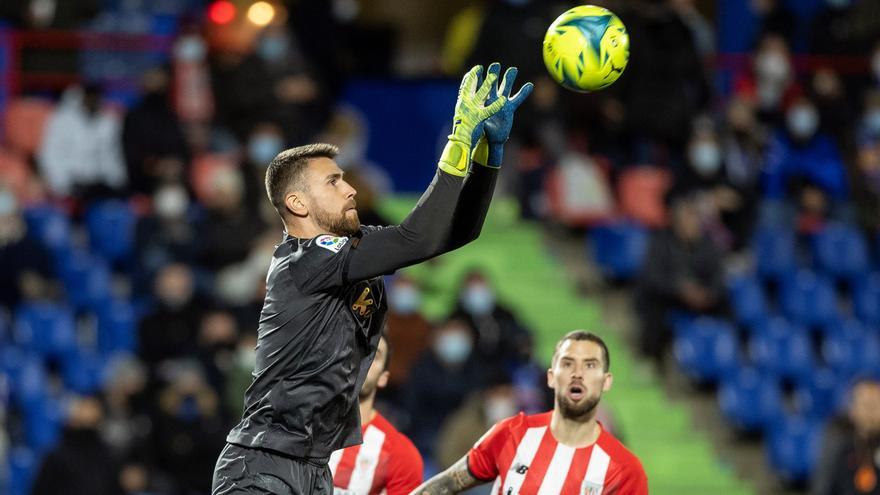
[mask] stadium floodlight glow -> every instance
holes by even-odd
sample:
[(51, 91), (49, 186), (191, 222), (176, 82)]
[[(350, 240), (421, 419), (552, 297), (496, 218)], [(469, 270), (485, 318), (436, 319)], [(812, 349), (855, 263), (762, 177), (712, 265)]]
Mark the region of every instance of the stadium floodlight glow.
[(257, 1), (248, 8), (247, 15), (248, 20), (254, 24), (260, 26), (268, 25), (275, 17), (275, 9), (269, 2), (263, 1)]
[(236, 7), (228, 0), (218, 0), (210, 5), (208, 11), (208, 16), (211, 21), (217, 24), (227, 24), (235, 18), (236, 12)]

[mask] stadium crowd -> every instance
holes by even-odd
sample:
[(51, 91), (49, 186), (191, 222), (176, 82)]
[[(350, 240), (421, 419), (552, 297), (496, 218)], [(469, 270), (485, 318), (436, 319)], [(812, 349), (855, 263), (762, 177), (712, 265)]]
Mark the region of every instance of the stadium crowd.
[[(125, 109), (108, 103), (98, 80), (67, 88), (54, 102), (24, 97), (8, 104), (0, 157), (0, 415), (6, 428), (0, 431), (0, 480), (14, 493), (63, 493), (68, 485), (93, 494), (208, 493), (215, 461), (230, 427), (240, 418), (244, 390), (250, 382), (264, 279), (281, 227), (265, 197), (263, 177), (268, 161), (287, 146), (320, 140), (341, 146), (339, 161), (356, 190), (362, 224), (388, 224), (376, 202), (392, 190), (393, 179), (366, 159), (367, 125), (357, 111), (336, 104), (347, 79), (360, 76), (396, 76), (391, 28), (359, 25), (341, 8), (292, 1), (290, 21), (260, 31), (247, 52), (217, 50), (197, 29), (205, 6), (179, 11), (180, 29), (166, 62), (143, 72), (139, 98)], [(458, 74), (474, 60), (497, 60), (520, 67), (521, 79), (536, 82), (536, 92), (522, 110), (504, 171), (505, 189), (518, 199), (522, 217), (584, 230), (595, 249), (595, 261), (611, 279), (631, 284), (642, 323), (637, 346), (663, 372), (670, 356), (698, 382), (711, 382), (735, 398), (745, 367), (779, 379), (778, 395), (818, 387), (815, 367), (830, 368), (835, 379), (825, 404), (798, 405), (795, 412), (820, 428), (844, 407), (851, 379), (878, 371), (874, 343), (880, 336), (880, 279), (867, 274), (880, 263), (880, 8), (870, 0), (828, 1), (809, 23), (773, 0), (754, 1), (761, 25), (748, 58), (734, 60), (716, 56), (712, 23), (688, 0), (605, 2), (624, 19), (633, 42), (629, 67), (619, 83), (590, 97), (567, 92), (546, 77), (538, 52), (544, 28), (566, 5), (504, 0), (464, 9), (451, 17), (443, 50), (427, 75)], [(456, 307), (440, 321), (428, 321), (419, 311), (428, 288), (404, 273), (389, 281), (390, 384), (379, 395), (379, 409), (413, 440), (433, 472), (451, 465), (496, 421), (521, 410), (534, 414), (551, 406), (532, 332), (498, 296), (488, 275), (476, 267), (462, 279)], [(857, 426), (825, 441), (841, 452), (815, 493), (837, 493), (868, 465), (877, 468), (876, 378), (867, 378), (852, 415)], [(102, 19), (92, 2), (67, 2), (48, 22), (25, 12), (38, 2), (4, 2), (0, 15), (17, 28), (88, 27)], [(710, 338), (731, 334), (733, 355), (708, 364), (688, 361), (684, 350), (706, 321), (703, 315), (723, 324)], [(807, 336), (807, 345), (790, 368), (778, 369), (761, 351), (775, 340), (788, 348), (796, 332)], [(768, 417), (744, 419), (721, 399), (722, 410), (740, 429), (773, 432), (788, 413), (781, 404)], [(311, 35), (319, 26), (337, 35), (317, 44)], [(814, 461), (791, 476), (796, 482), (810, 475)]]

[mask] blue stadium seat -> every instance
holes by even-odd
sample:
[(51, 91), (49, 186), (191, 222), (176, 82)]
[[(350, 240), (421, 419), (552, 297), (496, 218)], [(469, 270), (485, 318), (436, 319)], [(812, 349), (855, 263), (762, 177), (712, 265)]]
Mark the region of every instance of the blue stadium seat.
[(76, 347), (76, 332), (74, 316), (71, 310), (65, 306), (44, 302), (35, 302), (20, 304), (15, 311), (14, 341), (25, 349), (47, 357), (61, 357)]
[(839, 377), (831, 368), (818, 367), (807, 376), (803, 376), (795, 382), (793, 396), (796, 411), (804, 417), (817, 420), (824, 420), (841, 411), (844, 395), (843, 391), (847, 389), (846, 382)]
[(65, 406), (61, 400), (54, 398), (47, 398), (33, 406), (24, 417), (25, 435), (28, 446), (41, 453), (48, 453), (60, 440), (63, 426), (66, 416)]
[(789, 484), (801, 483), (807, 481), (818, 458), (821, 443), (822, 429), (822, 423), (817, 421), (798, 416), (790, 416), (786, 415), (771, 428), (765, 443), (765, 448), (770, 467), (782, 480)]
[(850, 319), (842, 322), (831, 331), (827, 332), (822, 343), (822, 355), (826, 363), (834, 370), (846, 377), (851, 377), (858, 374), (874, 373), (880, 371), (880, 338), (877, 334), (868, 332), (860, 322)]
[(587, 239), (591, 242), (593, 258), (605, 277), (616, 280), (629, 280), (636, 276), (640, 270), (648, 246), (649, 236), (645, 228), (633, 222), (618, 222), (591, 228)]
[(120, 200), (107, 200), (91, 205), (86, 213), (85, 221), (88, 231), (92, 251), (97, 253), (105, 259), (113, 263), (129, 259), (133, 252), (136, 217), (128, 203)]
[(838, 317), (837, 298), (833, 284), (826, 278), (808, 270), (800, 270), (783, 279), (780, 301), (782, 309), (786, 316), (796, 322), (809, 328), (826, 325)]
[(60, 272), (62, 281), (65, 287), (68, 300), (78, 310), (93, 310), (99, 308), (108, 303), (111, 299), (112, 274), (109, 266), (105, 261), (81, 250), (74, 249), (63, 260)]
[(754, 277), (749, 275), (740, 275), (742, 276), (731, 277), (727, 282), (731, 306), (737, 321), (746, 326), (750, 326), (767, 317), (768, 313), (768, 308), (766, 295), (760, 281)]
[(12, 397), (15, 402), (23, 411), (28, 412), (38, 409), (42, 403), (46, 400), (49, 394), (49, 379), (48, 374), (40, 361), (30, 356), (24, 356), (19, 368), (13, 376), (15, 380), (12, 389)]
[(56, 255), (70, 248), (70, 222), (67, 216), (62, 211), (50, 206), (39, 206), (24, 209), (23, 214), (29, 229), (36, 234), (36, 237), (42, 241), (43, 245)]
[(28, 495), (31, 491), (31, 485), (39, 467), (40, 461), (40, 457), (39, 453), (28, 447), (19, 445), (11, 448), (9, 452), (9, 495)]
[(137, 332), (138, 316), (134, 304), (127, 301), (113, 300), (112, 302), (103, 306), (96, 311), (98, 326), (98, 350), (105, 355), (120, 352), (132, 353), (136, 351), (137, 343)]
[(693, 380), (699, 383), (713, 383), (736, 369), (740, 364), (739, 356), (740, 352), (739, 345), (733, 325), (725, 320), (702, 317), (689, 321), (684, 321), (675, 328), (675, 335), (673, 345), (673, 352), (682, 371)]
[(810, 336), (803, 328), (788, 322), (782, 318), (774, 318), (766, 323), (766, 330), (753, 334), (749, 340), (749, 354), (754, 365), (763, 372), (771, 374), (782, 379), (801, 379), (810, 375), (815, 366), (815, 357)]
[(838, 280), (852, 280), (869, 269), (869, 256), (867, 243), (861, 233), (856, 227), (842, 223), (831, 223), (815, 236), (812, 244), (814, 260), (820, 271)]
[(88, 395), (97, 392), (102, 388), (105, 376), (104, 373), (107, 359), (95, 352), (83, 351), (78, 352), (71, 353), (63, 363), (62, 368), (62, 377), (65, 388), (78, 394)]
[(753, 241), (757, 272), (760, 277), (766, 280), (778, 280), (794, 271), (797, 266), (797, 251), (795, 235), (793, 231), (779, 228), (764, 227), (755, 234)]
[(723, 415), (739, 430), (748, 432), (761, 431), (771, 426), (783, 413), (783, 398), (779, 383), (774, 377), (764, 375), (754, 367), (742, 367), (734, 373), (722, 379), (718, 391), (718, 402)]
[(880, 272), (874, 272), (863, 277), (855, 283), (852, 298), (854, 313), (861, 321), (875, 327), (880, 326)]

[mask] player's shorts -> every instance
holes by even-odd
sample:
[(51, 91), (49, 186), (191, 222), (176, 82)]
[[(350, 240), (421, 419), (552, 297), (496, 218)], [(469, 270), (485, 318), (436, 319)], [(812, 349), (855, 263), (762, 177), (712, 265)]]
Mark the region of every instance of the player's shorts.
[(228, 443), (221, 453), (215, 467), (212, 485), (212, 495), (254, 494), (301, 495), (333, 495), (332, 477), (328, 464), (328, 458), (318, 459), (311, 458), (307, 459), (288, 457), (265, 450), (248, 448)]

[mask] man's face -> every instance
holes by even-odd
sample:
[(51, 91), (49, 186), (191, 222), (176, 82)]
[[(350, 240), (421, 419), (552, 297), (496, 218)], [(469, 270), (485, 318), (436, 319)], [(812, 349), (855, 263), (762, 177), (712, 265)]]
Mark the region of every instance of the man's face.
[(304, 201), (317, 225), (331, 234), (343, 236), (351, 236), (358, 232), (360, 224), (356, 208), (355, 196), (357, 192), (343, 178), (343, 172), (335, 162), (328, 158), (321, 157), (312, 160), (306, 173), (306, 180), (308, 184), (308, 191), (304, 193)]
[(852, 401), (850, 405), (850, 417), (857, 431), (864, 436), (871, 436), (880, 435), (880, 383), (874, 382), (861, 382), (852, 390)]
[(377, 388), (383, 388), (387, 383), (389, 374), (386, 367), (387, 344), (384, 338), (381, 338), (373, 361), (368, 371), (368, 373), (359, 395), (362, 400), (369, 397), (376, 392)]
[(611, 374), (604, 371), (604, 358), (602, 348), (594, 342), (586, 341), (566, 340), (560, 347), (552, 367), (548, 371), (548, 386), (554, 390), (555, 405), (565, 419), (587, 421), (591, 416), (601, 398), (602, 393), (610, 389), (612, 382)]

